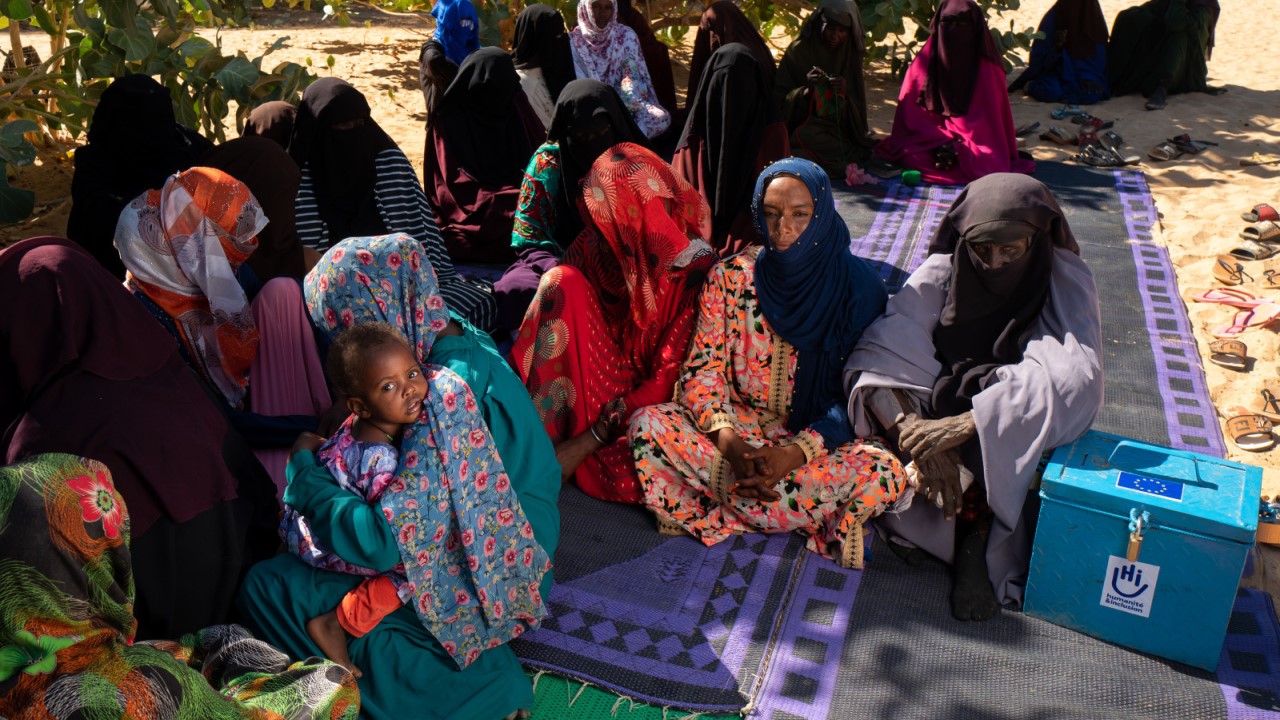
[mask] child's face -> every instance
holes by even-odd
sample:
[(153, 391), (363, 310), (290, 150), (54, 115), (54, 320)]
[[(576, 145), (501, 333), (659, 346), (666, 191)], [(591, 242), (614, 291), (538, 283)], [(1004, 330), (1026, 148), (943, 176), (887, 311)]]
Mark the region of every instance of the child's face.
[(405, 346), (389, 345), (368, 358), (364, 367), (361, 399), (370, 420), (380, 423), (403, 425), (415, 422), (422, 410), (423, 400), (427, 393), (427, 383), (413, 353)]

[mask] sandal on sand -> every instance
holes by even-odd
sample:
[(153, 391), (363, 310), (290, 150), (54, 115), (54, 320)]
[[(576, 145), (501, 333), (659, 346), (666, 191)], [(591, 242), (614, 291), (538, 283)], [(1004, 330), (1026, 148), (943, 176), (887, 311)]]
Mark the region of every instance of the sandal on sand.
[(1124, 141), (1122, 137), (1113, 131), (1108, 131), (1103, 133), (1099, 137), (1099, 141), (1103, 147), (1109, 151), (1125, 165), (1130, 165), (1137, 164), (1142, 160), (1138, 155), (1127, 155), (1123, 152), (1122, 148)]
[(1255, 401), (1253, 412), (1266, 417), (1274, 421), (1280, 420), (1280, 383), (1270, 382), (1264, 385)]
[(1054, 119), (1063, 120), (1075, 116), (1087, 117), (1090, 113), (1075, 105), (1067, 104), (1060, 108), (1055, 109), (1051, 111), (1051, 115)]
[(1280, 223), (1272, 221), (1259, 221), (1246, 228), (1239, 233), (1240, 237), (1249, 240), (1263, 242), (1280, 240)]
[(1159, 144), (1151, 148), (1148, 152), (1148, 156), (1153, 159), (1159, 161), (1167, 161), (1175, 159), (1181, 156), (1182, 152), (1173, 144), (1166, 141)]
[(1265, 269), (1263, 275), (1264, 289), (1280, 289), (1280, 271), (1273, 269)]
[(1247, 347), (1244, 342), (1237, 340), (1215, 340), (1210, 343), (1208, 347), (1210, 354), (1209, 360), (1215, 364), (1234, 370), (1245, 370), (1247, 366)]
[(1275, 446), (1275, 438), (1272, 433), (1273, 427), (1272, 420), (1265, 416), (1253, 413), (1242, 407), (1230, 407), (1226, 412), (1226, 427), (1227, 433), (1235, 445), (1244, 451), (1259, 452), (1268, 450)]
[(1258, 242), (1252, 239), (1250, 239), (1230, 251), (1230, 255), (1245, 260), (1264, 260), (1280, 252), (1274, 244)]
[(1015, 131), (1015, 136), (1021, 138), (1030, 135), (1041, 128), (1041, 124), (1037, 121), (1020, 126)]
[(1241, 214), (1242, 219), (1250, 223), (1256, 223), (1262, 221), (1280, 221), (1280, 214), (1273, 207), (1268, 204), (1257, 204), (1249, 212)]
[(1223, 304), (1242, 309), (1251, 309), (1261, 305), (1272, 304), (1272, 300), (1268, 298), (1260, 298), (1242, 289), (1232, 287), (1230, 288), (1214, 288), (1193, 294), (1190, 298), (1196, 302)]
[(1212, 334), (1218, 338), (1235, 338), (1247, 331), (1264, 326), (1276, 320), (1280, 315), (1280, 304), (1265, 302), (1254, 307), (1239, 309), (1230, 324), (1213, 329)]
[(1077, 124), (1082, 125), (1088, 123), (1095, 124), (1099, 130), (1113, 128), (1116, 121), (1104, 121), (1092, 115), (1085, 115), (1083, 116), (1072, 116), (1069, 121), (1073, 124)]
[(1236, 257), (1229, 255), (1221, 255), (1216, 258), (1213, 274), (1214, 278), (1223, 284), (1229, 286), (1240, 285), (1247, 281), (1252, 282), (1254, 278), (1249, 275)]
[(1218, 143), (1210, 141), (1203, 141), (1193, 140), (1189, 134), (1183, 134), (1176, 137), (1167, 139), (1166, 141), (1173, 144), (1180, 150), (1185, 153), (1192, 154), (1198, 154), (1211, 146), (1217, 147)]
[(1048, 130), (1040, 135), (1040, 139), (1049, 141), (1063, 145), (1075, 145), (1078, 141), (1078, 134), (1070, 132), (1059, 126), (1051, 125)]

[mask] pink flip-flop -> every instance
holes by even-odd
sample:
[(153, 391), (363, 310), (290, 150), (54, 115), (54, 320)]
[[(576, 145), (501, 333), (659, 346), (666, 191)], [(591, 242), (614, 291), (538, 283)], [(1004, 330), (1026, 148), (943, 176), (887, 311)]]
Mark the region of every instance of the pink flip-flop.
[(1234, 338), (1253, 328), (1261, 327), (1276, 320), (1280, 315), (1280, 304), (1265, 302), (1256, 306), (1239, 310), (1230, 324), (1218, 328), (1212, 331), (1213, 336), (1220, 338)]
[(1192, 295), (1191, 299), (1196, 302), (1223, 304), (1239, 308), (1250, 309), (1266, 304), (1271, 304), (1275, 301), (1268, 298), (1260, 298), (1244, 290), (1233, 287), (1220, 287), (1198, 292)]

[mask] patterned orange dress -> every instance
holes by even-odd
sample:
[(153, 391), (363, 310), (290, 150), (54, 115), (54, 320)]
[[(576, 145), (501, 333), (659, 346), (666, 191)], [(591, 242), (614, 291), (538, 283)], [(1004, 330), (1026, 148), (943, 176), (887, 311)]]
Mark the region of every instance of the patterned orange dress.
[[(699, 318), (673, 402), (644, 408), (632, 416), (629, 435), (646, 505), (655, 513), (662, 531), (688, 532), (710, 546), (739, 531), (800, 532), (807, 536), (807, 548), (847, 567), (862, 567), (862, 525), (897, 498), (906, 481), (900, 461), (877, 441), (853, 441), (828, 452), (821, 436), (808, 428), (794, 434), (785, 427), (790, 408), (798, 352), (771, 329), (758, 304), (753, 278), (758, 246), (726, 260), (711, 272), (699, 300)], [(770, 504), (729, 493), (735, 482), (730, 465), (706, 434), (731, 426), (750, 445), (800, 445), (808, 462), (780, 481), (774, 489), (782, 498)]]

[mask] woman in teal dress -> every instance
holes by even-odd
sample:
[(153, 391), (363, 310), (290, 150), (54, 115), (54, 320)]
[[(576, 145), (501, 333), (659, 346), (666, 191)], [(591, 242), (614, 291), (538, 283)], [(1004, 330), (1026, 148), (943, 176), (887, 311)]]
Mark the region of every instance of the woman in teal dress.
[[(433, 320), (429, 305), (436, 298), (433, 272), (420, 245), (409, 236), (399, 234), (372, 238), (352, 238), (332, 248), (307, 278), (307, 306), (317, 325), (336, 335), (341, 327), (371, 321), (388, 322), (402, 329), (425, 363), (453, 370), (470, 388), (504, 465), (511, 470), (510, 483), (540, 548), (553, 557), (559, 534), (558, 496), (561, 479), (554, 452), (522, 383), (501, 357), (489, 337), (458, 318)], [(497, 720), (533, 706), (532, 686), (508, 644), (500, 644), (479, 654), (463, 670), (408, 605), (385, 618), (372, 632), (349, 643), (350, 659), (364, 671), (359, 681), (364, 718), (469, 718)], [(346, 561), (383, 572), (404, 560), (397, 533), (380, 508), (339, 487), (310, 451), (303, 449), (290, 460), (285, 501), (309, 518), (313, 534)], [(314, 569), (291, 555), (282, 555), (253, 567), (237, 601), (246, 619), (265, 638), (287, 651), (305, 656), (321, 654), (304, 628), (307, 620), (331, 610), (362, 578)], [(547, 571), (538, 587), (541, 597), (548, 597), (553, 576)], [(407, 443), (402, 449), (401, 463), (413, 462)]]

